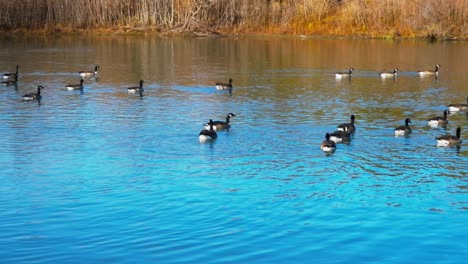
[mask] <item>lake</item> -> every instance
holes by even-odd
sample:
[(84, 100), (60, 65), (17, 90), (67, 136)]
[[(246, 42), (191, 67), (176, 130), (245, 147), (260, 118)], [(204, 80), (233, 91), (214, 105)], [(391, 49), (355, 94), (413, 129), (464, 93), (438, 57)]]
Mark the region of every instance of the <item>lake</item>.
[[(200, 38), (105, 35), (12, 35), (0, 36), (0, 73), (10, 72), (20, 65), (17, 86), (0, 87), (0, 172), (0, 261), (6, 263), (462, 263), (468, 258), (468, 114), (450, 113), (447, 127), (429, 128), (427, 118), (442, 115), (448, 103), (465, 103), (468, 95), (468, 42), (458, 41), (322, 39), (312, 38), (245, 36), (218, 38)], [(338, 144), (335, 154), (326, 154), (319, 149), (326, 133), (335, 131), (338, 124), (349, 122), (351, 113), (356, 116), (356, 131), (349, 144)], [(235, 113), (230, 131), (219, 131), (216, 142), (201, 144), (197, 138), (207, 120), (224, 120), (229, 112)], [(437, 148), (435, 137), (454, 133), (461, 126), (461, 147)], [(80, 82), (79, 71), (94, 69), (95, 64), (100, 66), (97, 78), (86, 78), (83, 91), (68, 91), (64, 85)], [(394, 128), (404, 124), (405, 118), (411, 118), (412, 135), (406, 137), (394, 137)], [(35, 91), (38, 85), (44, 86), (41, 101), (23, 102), (21, 96)], [(419, 78), (417, 70), (434, 69), (437, 63), (441, 65), (439, 77)], [(128, 94), (127, 87), (138, 85), (140, 79), (144, 80), (144, 96)], [(336, 80), (333, 72), (355, 68), (352, 79)], [(233, 92), (215, 90), (215, 82), (226, 82), (233, 78)], [(380, 79), (378, 73), (400, 69), (396, 78)]]

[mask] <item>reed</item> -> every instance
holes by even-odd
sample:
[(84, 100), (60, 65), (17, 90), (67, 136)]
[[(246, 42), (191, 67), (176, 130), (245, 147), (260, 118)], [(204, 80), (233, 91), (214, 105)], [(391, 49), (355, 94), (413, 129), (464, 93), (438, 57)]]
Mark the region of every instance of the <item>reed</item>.
[(122, 29), (170, 31), (178, 32), (215, 31), (220, 30), (230, 32), (264, 32), (308, 34), (359, 35), (376, 37), (427, 36), (439, 38), (458, 37), (466, 39), (468, 34), (468, 0), (298, 0), (132, 0), (24, 0), (18, 1), (0, 0), (0, 27), (4, 30), (26, 29), (31, 30), (55, 29), (68, 30)]

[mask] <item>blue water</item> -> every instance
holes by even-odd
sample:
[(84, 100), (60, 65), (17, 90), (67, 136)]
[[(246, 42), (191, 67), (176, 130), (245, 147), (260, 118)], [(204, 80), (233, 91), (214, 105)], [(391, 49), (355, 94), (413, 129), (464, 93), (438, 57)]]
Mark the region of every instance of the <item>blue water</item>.
[[(465, 141), (460, 148), (436, 148), (435, 136), (448, 133), (453, 134), (457, 126), (462, 127), (462, 138), (467, 138), (468, 116), (463, 113), (452, 114), (448, 127), (432, 129), (426, 126), (426, 118), (442, 114), (446, 103), (464, 102), (467, 95), (466, 62), (459, 61), (458, 72), (449, 62), (460, 47), (437, 44), (428, 47), (427, 53), (437, 51), (437, 61), (444, 67), (439, 79), (421, 79), (409, 70), (423, 64), (400, 57), (370, 67), (368, 60), (356, 60), (352, 66), (357, 69), (352, 81), (336, 81), (332, 74), (336, 66), (303, 61), (300, 54), (291, 59), (289, 52), (294, 48), (305, 54), (312, 43), (288, 39), (261, 39), (261, 45), (284, 45), (287, 52), (274, 55), (262, 54), (257, 39), (248, 39), (239, 44), (227, 44), (225, 39), (182, 39), (160, 40), (132, 38), (122, 43), (117, 39), (81, 39), (70, 46), (68, 40), (3, 40), (0, 71), (12, 71), (11, 62), (22, 65), (18, 87), (0, 87), (0, 118), (0, 263), (465, 263), (468, 256), (468, 198), (468, 146)], [(357, 131), (350, 144), (339, 144), (335, 154), (326, 155), (318, 148), (326, 132), (332, 132), (338, 123), (349, 122), (349, 114), (355, 114)], [(219, 132), (215, 143), (199, 144), (198, 134), (208, 119), (223, 120), (228, 112), (235, 113), (230, 131)], [(77, 71), (90, 68), (98, 62), (102, 70), (98, 79), (86, 80), (83, 93), (65, 90), (64, 84), (78, 81)], [(376, 76), (380, 70), (400, 62), (407, 68), (397, 80), (380, 80)], [(409, 137), (393, 137), (393, 128), (404, 123), (404, 117), (412, 117), (413, 134)], [(33, 91), (39, 83), (45, 86), (42, 102), (21, 102), (21, 95)], [(212, 82), (225, 81), (233, 77), (235, 87), (232, 94), (216, 91)], [(141, 77), (146, 81), (144, 97), (126, 94), (126, 87), (136, 85)], [(364, 53), (369, 47), (385, 50), (389, 43), (364, 41), (358, 43)], [(409, 53), (421, 43), (392, 43), (394, 49), (408, 49)], [(238, 51), (257, 55), (236, 61)], [(179, 45), (180, 56), (162, 49)], [(344, 46), (358, 45), (345, 42)], [(461, 44), (466, 53), (466, 42)]]

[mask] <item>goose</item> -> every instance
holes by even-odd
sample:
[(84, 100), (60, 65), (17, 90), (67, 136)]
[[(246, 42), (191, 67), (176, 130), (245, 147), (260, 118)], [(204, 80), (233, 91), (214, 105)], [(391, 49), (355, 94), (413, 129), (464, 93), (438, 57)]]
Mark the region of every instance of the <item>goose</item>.
[(80, 79), (80, 84), (69, 84), (65, 86), (68, 90), (83, 90), (84, 86), (83, 88), (83, 84), (84, 80), (82, 79)]
[(203, 143), (217, 139), (217, 135), (216, 131), (213, 130), (213, 120), (211, 119), (210, 118), (209, 123), (210, 127), (209, 130), (205, 129), (201, 130), (199, 134), (199, 142), (202, 143)]
[(464, 103), (450, 104), (448, 105), (449, 109), (450, 112), (467, 111), (468, 111), (468, 96), (467, 98), (467, 102), (466, 104)]
[(335, 143), (348, 142), (350, 141), (350, 133), (348, 133), (348, 127), (344, 127), (343, 130), (338, 130), (330, 134), (330, 140), (334, 141)]
[(436, 116), (429, 119), (428, 120), (428, 125), (432, 127), (443, 126), (445, 126), (448, 122), (448, 115), (449, 111), (447, 110), (445, 110), (443, 114), (443, 116)]
[(344, 123), (337, 126), (337, 130), (340, 131), (345, 131), (350, 134), (354, 134), (354, 133), (356, 129), (354, 124), (355, 120), (355, 116), (353, 115), (351, 115), (350, 120), (351, 118), (351, 122), (349, 123)]
[(42, 98), (41, 93), (41, 89), (45, 88), (44, 87), (40, 85), (37, 88), (37, 93), (29, 93), (22, 96), (23, 100), (26, 101), (38, 100), (38, 101)]
[(326, 133), (325, 137), (326, 139), (321, 143), (320, 147), (322, 151), (329, 153), (333, 153), (336, 149), (336, 143), (334, 141), (330, 140), (330, 134), (328, 133)]
[(3, 78), (6, 79), (14, 78), (18, 76), (18, 72), (19, 66), (18, 64), (16, 67), (16, 72), (12, 73), (14, 72), (5, 73), (3, 74)]
[(412, 133), (412, 129), (410, 128), (409, 123), (411, 123), (411, 122), (410, 118), (406, 118), (405, 121), (405, 125), (403, 126), (399, 126), (395, 128), (394, 132), (395, 136), (406, 136)]
[(99, 65), (95, 65), (94, 71), (80, 71), (79, 74), (82, 78), (89, 77), (96, 77), (98, 74), (98, 69), (100, 68)]
[(379, 73), (380, 77), (383, 78), (393, 78), (397, 76), (397, 72), (399, 71), (398, 68), (396, 68), (392, 71), (394, 72), (383, 72)]
[(229, 82), (230, 83), (216, 83), (215, 86), (217, 90), (231, 90), (233, 88), (232, 83), (233, 81), (230, 77)]
[(334, 74), (336, 79), (349, 78), (353, 77), (352, 76), (352, 72), (354, 71), (354, 68), (350, 68), (348, 72), (335, 72)]
[(460, 135), (461, 137), (461, 129), (459, 126), (456, 130), (456, 135), (444, 135), (437, 137), (436, 138), (438, 147), (448, 147), (457, 146), (461, 144), (462, 142)]
[(137, 93), (141, 95), (144, 91), (143, 85), (144, 81), (140, 79), (139, 86), (135, 86), (127, 88), (127, 92), (130, 94), (137, 94)]
[[(226, 117), (226, 121), (213, 121), (213, 129), (214, 131), (229, 130), (231, 126), (230, 122), (230, 118), (233, 117), (237, 116), (236, 115), (232, 113), (228, 113)], [(205, 129), (208, 130), (210, 129), (210, 124), (208, 123), (204, 125)]]
[(420, 77), (431, 76), (438, 76), (439, 69), (440, 65), (438, 64), (436, 64), (435, 69), (434, 71), (428, 70), (419, 71), (417, 72)]
[(3, 81), (2, 80), (1, 85), (6, 86), (10, 86), (14, 85), (17, 86), (18, 79), (18, 75), (15, 75), (14, 78), (14, 80), (9, 80)]

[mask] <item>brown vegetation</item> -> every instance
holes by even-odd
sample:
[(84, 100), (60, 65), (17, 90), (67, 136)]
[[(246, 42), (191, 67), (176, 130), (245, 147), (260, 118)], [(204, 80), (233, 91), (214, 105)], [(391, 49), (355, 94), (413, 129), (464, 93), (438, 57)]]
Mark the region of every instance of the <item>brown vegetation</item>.
[(67, 31), (106, 29), (119, 30), (171, 32), (187, 32), (204, 33), (218, 31), (234, 33), (241, 32), (333, 35), (383, 37), (401, 37), (425, 36), (439, 38), (468, 38), (468, 0), (254, 0), (82, 0), (24, 0), (18, 1), (0, 0), (0, 27), (4, 30), (26, 29), (31, 30), (69, 30)]

